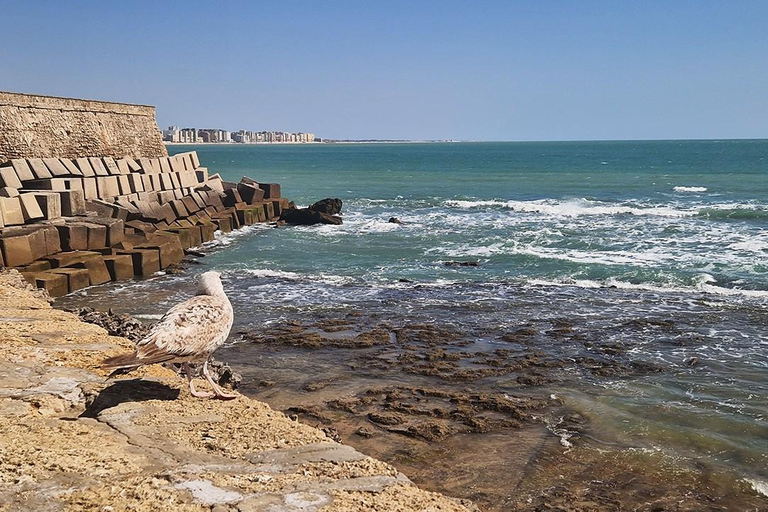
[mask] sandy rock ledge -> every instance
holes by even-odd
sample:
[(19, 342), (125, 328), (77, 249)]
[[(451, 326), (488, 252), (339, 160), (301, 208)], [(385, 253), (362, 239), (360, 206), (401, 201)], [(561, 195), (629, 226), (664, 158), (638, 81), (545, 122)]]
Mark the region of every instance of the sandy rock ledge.
[(45, 297), (27, 287), (17, 272), (0, 272), (0, 502), (0, 510), (57, 511), (61, 510), (134, 511), (346, 512), (351, 511), (476, 511), (475, 505), (419, 489), (393, 467), (329, 439), (320, 430), (295, 422), (263, 403), (243, 397), (227, 402), (191, 398), (184, 381), (170, 371), (155, 365), (119, 379), (106, 380), (106, 372), (94, 367), (100, 360), (133, 347), (131, 341), (108, 335), (101, 327), (81, 322), (75, 315), (53, 309)]

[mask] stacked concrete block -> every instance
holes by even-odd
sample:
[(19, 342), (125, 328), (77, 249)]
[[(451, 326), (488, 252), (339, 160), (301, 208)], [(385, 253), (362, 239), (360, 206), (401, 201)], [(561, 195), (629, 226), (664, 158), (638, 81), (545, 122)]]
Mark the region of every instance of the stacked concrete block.
[(265, 221), (279, 214), (283, 203), (279, 185), (259, 183), (245, 176), (239, 183), (228, 183), (217, 174), (209, 175), (194, 151), (164, 158), (118, 158), (106, 157), (19, 159), (0, 165), (0, 264), (19, 267), (29, 281), (56, 297), (88, 286), (139, 276), (147, 276), (182, 260), (184, 251), (214, 239), (216, 231), (228, 232), (241, 226)]

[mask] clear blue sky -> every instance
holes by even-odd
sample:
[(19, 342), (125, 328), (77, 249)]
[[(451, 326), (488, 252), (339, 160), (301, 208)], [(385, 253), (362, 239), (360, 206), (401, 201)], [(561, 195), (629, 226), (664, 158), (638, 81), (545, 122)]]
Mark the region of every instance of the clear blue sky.
[(550, 140), (680, 138), (765, 138), (768, 134), (768, 1), (733, 0), (595, 1), (436, 1), (422, 0), (367, 2), (299, 1), (74, 1), (0, 0), (0, 90), (154, 104), (160, 125), (308, 131), (331, 138), (448, 138), (478, 140)]

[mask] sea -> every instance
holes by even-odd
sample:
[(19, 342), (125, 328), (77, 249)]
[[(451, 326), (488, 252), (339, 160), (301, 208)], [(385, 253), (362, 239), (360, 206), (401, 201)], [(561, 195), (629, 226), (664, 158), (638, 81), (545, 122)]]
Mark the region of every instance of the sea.
[[(243, 384), (280, 409), (301, 397), (300, 384), (309, 376), (337, 375), (345, 355), (301, 353), (277, 357), (260, 347), (243, 352), (240, 334), (282, 323), (352, 313), (371, 318), (430, 323), (464, 333), (481, 351), (510, 346), (499, 338), (522, 327), (562, 321), (581, 336), (564, 341), (541, 334), (536, 337), (537, 348), (564, 360), (585, 361), (608, 357), (613, 346), (621, 361), (659, 370), (601, 376), (573, 367), (547, 386), (546, 391), (590, 421), (590, 436), (634, 449), (660, 452), (679, 461), (693, 461), (732, 475), (768, 496), (768, 140), (709, 140), (703, 141), (383, 143), (278, 145), (172, 145), (168, 152), (197, 151), (203, 166), (231, 181), (247, 175), (261, 182), (281, 183), (283, 195), (302, 207), (327, 197), (343, 199), (343, 224), (305, 227), (252, 226), (219, 237), (205, 247), (206, 257), (182, 276), (158, 276), (135, 283), (91, 288), (66, 301), (154, 318), (171, 305), (195, 292), (190, 275), (213, 268), (222, 271), (237, 316), (233, 335), (219, 357), (233, 363), (250, 380), (270, 379), (297, 391), (259, 390), (252, 381)], [(355, 382), (346, 382), (335, 393), (354, 392)], [(408, 376), (389, 375), (376, 377), (402, 383)], [(496, 386), (481, 379), (473, 387)]]

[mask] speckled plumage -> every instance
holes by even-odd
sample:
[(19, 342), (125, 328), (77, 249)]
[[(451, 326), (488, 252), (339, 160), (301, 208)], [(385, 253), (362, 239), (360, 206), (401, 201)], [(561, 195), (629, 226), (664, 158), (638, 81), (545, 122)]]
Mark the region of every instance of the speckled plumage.
[(206, 360), (227, 338), (233, 323), (233, 309), (226, 295), (216, 272), (207, 272), (201, 276), (201, 294), (187, 300), (171, 308), (152, 329), (148, 335), (138, 342), (134, 353), (121, 355), (107, 359), (101, 364), (105, 367), (118, 368), (134, 367), (149, 364), (168, 362), (180, 363)]

